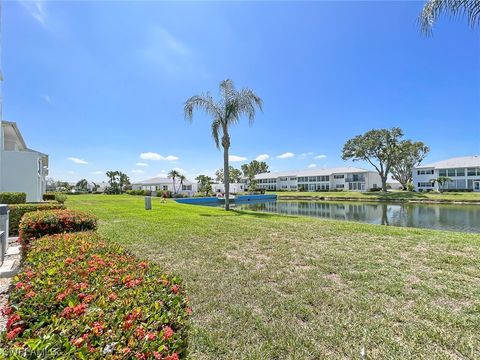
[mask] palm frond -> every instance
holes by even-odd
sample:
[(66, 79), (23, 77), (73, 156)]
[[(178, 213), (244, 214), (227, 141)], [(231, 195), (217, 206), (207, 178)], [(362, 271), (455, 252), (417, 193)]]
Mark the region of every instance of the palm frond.
[(216, 117), (212, 123), (211, 128), (212, 136), (215, 142), (217, 148), (220, 149), (220, 139), (221, 121), (217, 118)]
[(250, 89), (244, 88), (239, 92), (238, 97), (238, 107), (242, 114), (244, 114), (248, 117), (250, 126), (252, 125), (254, 120), (257, 106), (263, 112), (263, 103), (262, 99), (258, 96)]
[(452, 18), (466, 16), (471, 27), (479, 26), (480, 22), (480, 0), (428, 0), (420, 14), (418, 19), (418, 23), (423, 34), (428, 36), (432, 35), (432, 28), (437, 19), (443, 14), (449, 14)]
[(219, 107), (214, 101), (212, 97), (208, 93), (201, 95), (196, 95), (189, 98), (185, 103), (184, 107), (184, 111), (185, 119), (189, 121), (193, 120), (193, 111), (196, 109), (202, 109), (208, 114), (214, 117), (218, 117), (221, 116)]

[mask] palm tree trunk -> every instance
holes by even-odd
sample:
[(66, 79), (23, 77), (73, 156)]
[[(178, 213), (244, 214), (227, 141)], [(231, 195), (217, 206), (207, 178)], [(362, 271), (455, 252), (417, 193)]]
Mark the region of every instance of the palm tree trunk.
[(229, 155), (230, 139), (228, 133), (228, 129), (225, 125), (223, 128), (223, 132), (222, 145), (224, 149), (224, 181), (225, 193), (224, 197), (225, 201), (225, 209), (226, 211), (230, 210), (229, 197), (230, 199), (229, 192), (229, 185), (230, 181), (229, 174)]

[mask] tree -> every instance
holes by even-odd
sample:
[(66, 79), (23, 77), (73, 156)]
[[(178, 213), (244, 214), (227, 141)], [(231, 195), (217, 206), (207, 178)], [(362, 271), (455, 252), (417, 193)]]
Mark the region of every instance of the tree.
[(106, 193), (115, 194), (121, 194), (123, 191), (124, 187), (130, 184), (130, 180), (127, 174), (124, 173), (120, 171), (107, 171), (105, 175), (109, 178), (108, 182), (110, 186), (107, 190), (106, 188)]
[(168, 174), (168, 178), (171, 178), (173, 183), (173, 193), (176, 194), (176, 178), (177, 178), (181, 175), (178, 171), (173, 169)]
[[(241, 182), (242, 178), (242, 171), (239, 169), (234, 168), (233, 166), (229, 166), (229, 171), (230, 183), (237, 183)], [(224, 169), (223, 168), (219, 169), (215, 172), (215, 180), (221, 182), (221, 183), (225, 183), (224, 178)]]
[(186, 178), (183, 174), (181, 174), (179, 175), (178, 176), (179, 181), (180, 179), (179, 190), (181, 190), (183, 189), (183, 185), (186, 180)]
[(225, 205), (225, 210), (229, 211), (229, 185), (230, 181), (229, 164), (229, 149), (231, 144), (231, 140), (229, 134), (229, 128), (233, 125), (238, 123), (243, 115), (247, 116), (251, 126), (255, 118), (256, 106), (262, 111), (262, 100), (251, 89), (245, 88), (241, 90), (236, 90), (232, 80), (228, 79), (221, 82), (219, 86), (221, 99), (216, 101), (208, 94), (191, 96), (185, 103), (184, 110), (186, 119), (190, 121), (193, 119), (193, 111), (196, 109), (203, 109), (206, 113), (212, 117), (211, 130), (213, 138), (218, 149), (222, 146), (224, 153), (224, 163)]
[(84, 191), (84, 192), (88, 191), (88, 181), (86, 179), (82, 179), (76, 183), (76, 186), (75, 186), (78, 191)]
[(120, 193), (122, 193), (125, 187), (129, 185), (130, 185), (130, 180), (128, 175), (120, 171), (118, 171)]
[(445, 184), (450, 183), (448, 182), (452, 181), (451, 178), (444, 176), (440, 176), (436, 179), (431, 180), (432, 184), (433, 184), (436, 182), (439, 186), (439, 192), (442, 193), (443, 193)]
[(418, 22), (422, 33), (428, 36), (432, 34), (432, 28), (437, 19), (443, 14), (449, 14), (453, 17), (460, 16), (466, 16), (471, 27), (479, 26), (480, 22), (480, 0), (428, 0), (424, 6), (418, 18)]
[(241, 167), (244, 175), (248, 180), (249, 187), (249, 191), (255, 191), (256, 189), (257, 181), (255, 180), (255, 176), (259, 174), (268, 172), (268, 166), (266, 162), (260, 162), (256, 160), (252, 160), (249, 164), (243, 164)]
[(407, 189), (407, 184), (413, 180), (412, 175), (414, 168), (420, 164), (426, 156), (430, 149), (422, 142), (413, 142), (410, 140), (404, 140), (400, 142), (398, 149), (397, 159), (392, 166), (391, 172), (393, 179), (397, 180), (402, 185), (403, 189)]
[(199, 183), (199, 189), (198, 187), (199, 192), (205, 193), (205, 196), (209, 196), (208, 195), (212, 190), (211, 182), (214, 180), (210, 177), (206, 175), (198, 175), (195, 180)]
[(376, 169), (381, 178), (382, 184), (382, 191), (387, 192), (387, 179), (392, 167), (398, 158), (398, 151), (400, 140), (403, 135), (403, 131), (399, 128), (394, 128), (390, 129), (374, 129), (369, 131), (362, 135), (359, 135), (347, 141), (343, 148), (342, 155), (342, 159), (346, 160), (351, 159), (354, 161), (367, 161)]

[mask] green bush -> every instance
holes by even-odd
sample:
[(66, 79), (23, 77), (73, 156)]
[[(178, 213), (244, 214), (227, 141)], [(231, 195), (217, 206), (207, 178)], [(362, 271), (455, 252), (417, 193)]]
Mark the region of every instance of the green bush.
[(65, 209), (64, 205), (56, 203), (40, 203), (32, 204), (13, 204), (7, 205), (10, 211), (9, 218), (9, 231), (10, 235), (14, 235), (18, 234), (18, 229), (20, 221), (23, 215), (27, 213), (42, 210), (56, 210)]
[(52, 192), (47, 192), (43, 194), (42, 199), (45, 201), (50, 201), (55, 200), (56, 193)]
[(22, 270), (13, 280), (15, 284), (3, 313), (8, 316), (6, 331), (2, 333), (0, 346), (3, 350), (4, 358), (21, 359), (17, 354), (26, 353), (31, 358), (58, 359), (173, 359), (185, 358), (187, 354), (188, 317), (191, 311), (180, 280), (176, 276), (165, 275), (159, 265), (139, 260), (117, 245), (106, 241), (97, 234), (90, 232), (50, 235), (35, 241), (24, 261)]
[(168, 190), (166, 191), (158, 191), (157, 193), (157, 197), (163, 197), (165, 193), (167, 198), (172, 198), (172, 192)]
[(145, 194), (145, 190), (127, 190), (126, 193), (130, 195), (144, 196)]
[(67, 195), (59, 193), (58, 193), (56, 194), (55, 195), (55, 200), (59, 203), (63, 205), (67, 198)]
[(27, 197), (26, 193), (22, 192), (3, 192), (1, 193), (0, 194), (0, 204), (22, 204), (26, 203), (26, 197)]
[(40, 211), (27, 213), (22, 218), (19, 225), (19, 239), (22, 249), (23, 255), (29, 249), (30, 243), (34, 240), (47, 235), (92, 230), (96, 230), (97, 221), (96, 217), (92, 214), (85, 212), (70, 210), (50, 210), (48, 211)]

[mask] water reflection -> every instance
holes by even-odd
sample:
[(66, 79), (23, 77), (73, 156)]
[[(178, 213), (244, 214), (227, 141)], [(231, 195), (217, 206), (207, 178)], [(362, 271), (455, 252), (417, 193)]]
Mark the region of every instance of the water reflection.
[(408, 203), (404, 204), (392, 203), (334, 202), (300, 201), (270, 201), (266, 202), (243, 204), (237, 204), (236, 208), (241, 209), (293, 215), (311, 216), (325, 218), (363, 222), (373, 224), (427, 228), (471, 232), (480, 232), (480, 206), (476, 205), (419, 204)]

